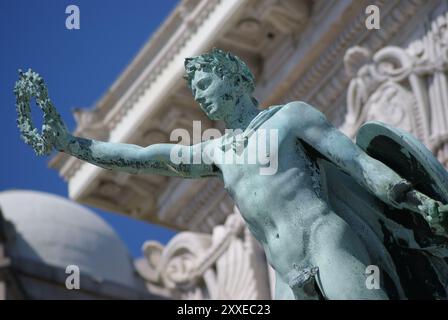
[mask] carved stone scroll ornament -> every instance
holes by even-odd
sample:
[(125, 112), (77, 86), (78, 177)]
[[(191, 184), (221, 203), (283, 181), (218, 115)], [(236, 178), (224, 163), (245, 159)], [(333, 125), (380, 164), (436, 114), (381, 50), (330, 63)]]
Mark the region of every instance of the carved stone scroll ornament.
[(268, 279), (257, 279), (257, 268), (268, 268), (265, 261), (260, 262), (257, 256), (257, 245), (245, 227), (242, 218), (235, 212), (227, 218), (225, 224), (215, 227), (212, 235), (189, 232), (182, 232), (177, 235), (165, 246), (155, 241), (147, 241), (143, 246), (143, 252), (148, 264), (147, 272), (143, 275), (149, 283), (169, 289), (173, 298), (184, 299), (264, 299), (269, 298)]
[(448, 12), (433, 20), (423, 37), (410, 43), (407, 48), (388, 46), (383, 48), (372, 55), (368, 49), (356, 46), (349, 49), (346, 53), (344, 60), (346, 71), (352, 79), (349, 85), (347, 99), (347, 114), (341, 130), (352, 138), (364, 122), (378, 120), (409, 131), (425, 143), (444, 165), (448, 167), (448, 82), (447, 78), (448, 62)]

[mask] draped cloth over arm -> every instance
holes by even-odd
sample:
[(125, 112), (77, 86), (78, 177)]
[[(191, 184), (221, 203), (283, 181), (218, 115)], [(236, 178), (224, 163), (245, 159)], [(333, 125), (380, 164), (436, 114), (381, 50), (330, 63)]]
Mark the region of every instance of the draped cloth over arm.
[[(378, 266), (381, 272), (381, 285), (386, 291), (390, 298), (411, 299), (448, 299), (448, 237), (435, 235), (423, 217), (409, 210), (393, 208), (380, 200), (357, 183), (352, 177), (345, 173), (311, 146), (301, 141), (310, 158), (315, 161), (320, 171), (321, 183), (326, 199), (334, 211), (349, 224), (359, 237), (367, 249), (373, 263)], [(370, 122), (361, 127), (358, 133), (356, 143), (370, 156), (382, 162), (413, 184), (415, 189), (443, 203), (448, 203), (448, 173), (427, 148), (408, 133), (379, 122)]]

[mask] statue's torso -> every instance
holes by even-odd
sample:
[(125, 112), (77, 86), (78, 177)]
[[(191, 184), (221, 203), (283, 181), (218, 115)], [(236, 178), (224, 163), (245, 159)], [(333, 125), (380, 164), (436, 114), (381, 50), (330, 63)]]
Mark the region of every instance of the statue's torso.
[[(268, 136), (271, 128), (278, 131), (278, 148), (274, 148), (270, 155), (271, 159), (278, 158), (278, 167), (276, 173), (264, 175), (260, 174), (260, 169), (269, 165), (255, 164), (235, 164), (229, 163), (217, 164), (222, 174), (222, 178), (226, 189), (234, 200), (253, 235), (261, 242), (265, 249), (267, 257), (276, 270), (283, 274), (282, 269), (287, 273), (293, 263), (296, 269), (304, 268), (310, 265), (308, 248), (314, 224), (324, 217), (327, 210), (326, 202), (322, 200), (320, 192), (319, 177), (312, 163), (304, 151), (294, 132), (288, 119), (287, 109), (283, 108), (261, 125), (257, 130), (265, 130)], [(222, 146), (217, 140), (215, 148), (215, 155), (222, 155)], [(243, 152), (247, 155), (249, 151), (247, 147)], [(227, 152), (236, 152), (230, 148)], [(267, 141), (275, 141), (268, 138)]]

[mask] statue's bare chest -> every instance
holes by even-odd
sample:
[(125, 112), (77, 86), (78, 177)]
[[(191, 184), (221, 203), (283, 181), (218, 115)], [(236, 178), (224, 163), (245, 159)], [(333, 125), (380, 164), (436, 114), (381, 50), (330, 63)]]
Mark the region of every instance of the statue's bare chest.
[(261, 126), (245, 141), (237, 136), (233, 139), (222, 139), (223, 143), (216, 145), (214, 156), (218, 155), (216, 163), (222, 174), (222, 178), (226, 189), (239, 206), (241, 211), (256, 211), (260, 213), (264, 207), (267, 210), (276, 210), (276, 203), (283, 205), (298, 201), (300, 189), (314, 191), (316, 178), (313, 165), (300, 144), (296, 136), (282, 116), (275, 116)]

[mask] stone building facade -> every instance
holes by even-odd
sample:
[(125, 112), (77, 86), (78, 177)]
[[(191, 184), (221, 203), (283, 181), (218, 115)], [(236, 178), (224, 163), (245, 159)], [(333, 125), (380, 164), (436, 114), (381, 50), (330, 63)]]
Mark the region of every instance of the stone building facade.
[[(182, 78), (184, 58), (202, 53), (216, 47), (235, 53), (248, 63), (256, 78), (255, 96), (263, 107), (295, 100), (303, 100), (321, 110), (333, 123), (352, 138), (364, 121), (379, 120), (410, 131), (426, 144), (444, 165), (448, 166), (448, 94), (447, 79), (448, 57), (448, 3), (441, 0), (342, 0), (338, 1), (312, 0), (185, 0), (180, 3), (93, 109), (76, 112), (77, 126), (74, 134), (96, 139), (142, 145), (170, 142), (170, 133), (178, 127), (191, 131), (194, 120), (201, 121), (202, 130), (213, 127), (223, 130), (223, 124), (212, 122), (203, 115)], [(165, 246), (152, 240), (143, 245), (144, 258), (136, 264), (150, 291), (166, 297), (208, 299), (258, 299), (271, 298), (274, 284), (272, 273), (266, 263), (263, 251), (250, 235), (222, 184), (217, 179), (188, 180), (148, 175), (137, 176), (105, 170), (60, 153), (50, 163), (68, 183), (69, 196), (76, 201), (175, 229), (180, 232)], [(380, 30), (366, 28), (366, 8), (375, 4), (380, 10)]]

